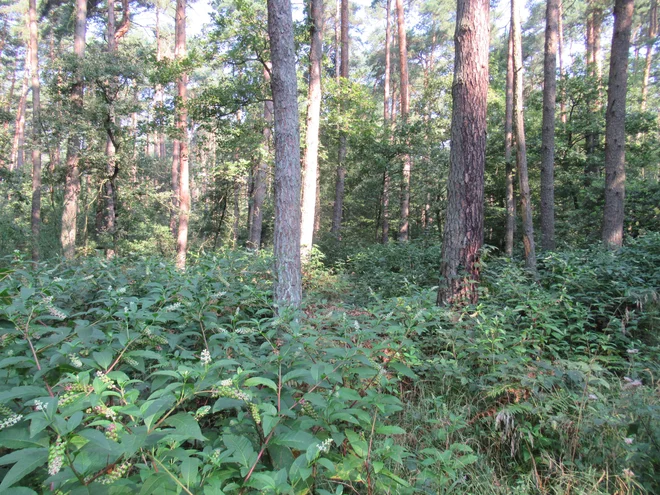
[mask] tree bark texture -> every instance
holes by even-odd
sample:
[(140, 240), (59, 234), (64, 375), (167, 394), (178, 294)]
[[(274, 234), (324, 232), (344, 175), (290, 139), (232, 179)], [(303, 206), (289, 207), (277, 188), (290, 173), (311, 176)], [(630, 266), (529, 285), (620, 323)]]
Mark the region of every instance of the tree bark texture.
[(457, 0), (457, 17), (455, 35), (455, 56), (452, 92), (453, 107), (452, 111), (450, 165), (448, 184), (448, 200), (442, 248), (441, 277), (437, 301), (441, 305), (478, 301), (477, 285), (479, 281), (479, 253), (483, 242), (485, 149), (486, 145), (489, 29), (489, 0)]
[(646, 46), (645, 64), (642, 83), (641, 104), (641, 111), (645, 112), (647, 108), (648, 91), (654, 46), (658, 32), (658, 21), (657, 0), (652, 0), (649, 12), (649, 19), (648, 36)]
[[(114, 117), (113, 104), (111, 101), (109, 105), (108, 126), (108, 134), (106, 141), (107, 172), (108, 176), (104, 184), (105, 192), (105, 231), (109, 235), (111, 244), (106, 248), (106, 257), (109, 259), (115, 256), (116, 211), (115, 206), (115, 197), (116, 191), (115, 182), (117, 162), (116, 161), (116, 149), (112, 134), (112, 126), (114, 126)], [(114, 0), (108, 0), (108, 20), (107, 25), (108, 53), (114, 57), (117, 51), (115, 12), (115, 7)], [(116, 81), (110, 81), (111, 86), (116, 84)]]
[(517, 0), (511, 0), (511, 27), (513, 35), (514, 55), (514, 93), (513, 114), (514, 132), (516, 143), (516, 166), (518, 175), (522, 218), (522, 230), (525, 261), (525, 265), (532, 273), (536, 274), (536, 259), (531, 198), (528, 175), (523, 105), (523, 70), (522, 41), (520, 17), (520, 6)]
[[(391, 0), (386, 0), (386, 20), (385, 43), (385, 60), (384, 83), (384, 93), (383, 102), (384, 106), (383, 113), (385, 133), (391, 140), (391, 132), (390, 107), (391, 101), (390, 91), (391, 63)], [(382, 206), (382, 243), (386, 245), (389, 241), (389, 200), (390, 178), (388, 167), (386, 163), (383, 179)]]
[(516, 201), (514, 189), (515, 173), (512, 157), (513, 129), (513, 89), (514, 81), (513, 58), (513, 32), (509, 29), (507, 56), (506, 90), (505, 101), (505, 164), (506, 177), (505, 181), (506, 195), (506, 221), (505, 244), (505, 255), (511, 258), (513, 255), (513, 250), (516, 219)]
[(541, 246), (544, 251), (553, 251), (555, 247), (554, 190), (555, 125), (556, 94), (557, 39), (558, 35), (559, 0), (547, 0), (544, 58), (544, 77), (543, 100), (541, 166)]
[[(399, 54), (400, 70), (400, 94), (401, 118), (404, 124), (408, 122), (409, 106), (409, 87), (407, 46), (403, 0), (396, 0)], [(408, 241), (409, 237), (409, 224), (410, 194), (412, 159), (411, 154), (407, 153), (403, 157), (401, 192), (401, 205), (399, 233), (398, 241)]]
[(15, 131), (13, 140), (11, 165), (10, 170), (18, 170), (22, 168), (24, 164), (24, 152), (25, 130), (26, 121), (27, 99), (29, 91), (29, 84), (30, 82), (28, 66), (30, 56), (28, 47), (24, 68), (24, 74), (21, 91), (21, 95), (17, 109), (15, 123)]
[[(67, 142), (67, 157), (64, 202), (62, 215), (61, 242), (64, 258), (71, 260), (75, 254), (77, 223), (78, 206), (80, 191), (79, 157), (82, 144), (82, 137), (73, 131)], [(87, 0), (76, 0), (76, 17), (74, 37), (74, 54), (81, 62), (84, 57), (87, 15)], [(83, 82), (81, 73), (76, 73), (75, 82), (72, 89), (71, 102), (75, 111), (82, 112), (83, 108)]]
[[(333, 208), (333, 219), (331, 231), (334, 236), (339, 239), (341, 235), (341, 229), (342, 221), (346, 171), (345, 162), (347, 154), (347, 137), (346, 132), (340, 129), (339, 134), (338, 161), (337, 173), (335, 189), (335, 200)], [(343, 86), (348, 82), (349, 70), (349, 37), (348, 33), (349, 29), (348, 0), (341, 0), (341, 42), (340, 81), (340, 90), (343, 99)], [(340, 112), (343, 112), (343, 103), (340, 103)]]
[[(179, 269), (184, 269), (186, 262), (188, 235), (188, 226), (191, 207), (189, 171), (189, 159), (187, 125), (187, 88), (188, 76), (184, 71), (177, 79), (177, 131), (179, 138), (179, 216), (177, 238), (177, 253), (176, 264)], [(177, 0), (176, 6), (175, 29), (175, 58), (182, 59), (186, 56), (186, 0)]]
[[(268, 172), (270, 156), (271, 128), (273, 120), (273, 101), (264, 101), (264, 127), (262, 132), (263, 138), (263, 152), (256, 167), (253, 180), (253, 186), (251, 202), (251, 206), (252, 210), (251, 214), (250, 231), (247, 247), (256, 250), (260, 250), (263, 221), (263, 205), (266, 197)], [(272, 67), (269, 62), (263, 73), (266, 83), (271, 84), (270, 73)]]
[(321, 82), (322, 60), (323, 0), (311, 0), (310, 17), (310, 34), (311, 38), (310, 51), (310, 66), (305, 153), (304, 154), (304, 180), (302, 196), (301, 253), (302, 260), (307, 260), (310, 255), (313, 243), (315, 211), (316, 205), (316, 186), (318, 171), (319, 130), (322, 89)]
[(29, 0), (29, 27), (30, 63), (32, 94), (32, 190), (31, 217), (31, 229), (32, 235), (31, 250), (32, 260), (36, 263), (39, 259), (39, 244), (41, 220), (41, 196), (42, 170), (40, 140), (40, 83), (39, 76), (38, 43), (37, 11), (36, 0)]
[(275, 215), (274, 238), (275, 276), (275, 303), (279, 311), (288, 306), (296, 308), (300, 305), (302, 297), (300, 248), (300, 232), (301, 220), (300, 197), (301, 175), (297, 95), (296, 62), (293, 32), (292, 10), (290, 0), (268, 0), (268, 30), (271, 48), (272, 70), (271, 84), (274, 107), (275, 137)]
[(615, 0), (614, 13), (614, 21), (608, 87), (608, 99), (606, 116), (605, 157), (605, 200), (602, 239), (604, 244), (611, 249), (621, 248), (623, 241), (624, 207), (625, 195), (625, 117), (629, 51), (633, 9), (633, 0)]

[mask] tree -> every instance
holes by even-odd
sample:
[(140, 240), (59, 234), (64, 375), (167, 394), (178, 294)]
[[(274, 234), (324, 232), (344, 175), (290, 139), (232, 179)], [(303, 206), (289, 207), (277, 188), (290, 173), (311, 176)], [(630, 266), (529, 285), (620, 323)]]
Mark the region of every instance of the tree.
[[(82, 137), (73, 130), (68, 140), (67, 149), (66, 177), (65, 181), (64, 204), (62, 215), (61, 242), (64, 257), (71, 260), (75, 254), (77, 225), (78, 203), (80, 191), (80, 175), (79, 168), (80, 150), (82, 143)], [(74, 54), (81, 63), (85, 52), (85, 45), (87, 14), (87, 0), (76, 0), (76, 18), (74, 36)], [(77, 68), (71, 96), (71, 101), (74, 111), (83, 112), (83, 97), (84, 89), (81, 69)]]
[(274, 239), (275, 275), (275, 303), (280, 310), (287, 306), (299, 307), (302, 297), (300, 245), (300, 228), (301, 224), (300, 195), (301, 176), (296, 76), (292, 13), (290, 0), (268, 0), (268, 31), (270, 40), (272, 69), (271, 85), (273, 98), (275, 133), (275, 212)]
[(654, 45), (658, 32), (658, 15), (657, 0), (651, 0), (651, 5), (649, 11), (649, 22), (647, 36), (648, 36), (646, 46), (645, 62), (642, 85), (641, 106), (642, 112), (646, 111), (647, 104), (648, 90)]
[(36, 262), (39, 258), (39, 244), (41, 220), (41, 198), (42, 168), (39, 130), (40, 126), (39, 120), (40, 116), (40, 87), (38, 53), (38, 34), (36, 4), (36, 0), (29, 0), (29, 25), (30, 65), (32, 89), (32, 103), (33, 107), (32, 120), (32, 194), (31, 217), (32, 245), (32, 260)]
[(484, 198), (484, 180), (488, 78), (489, 16), (489, 0), (457, 0), (457, 14), (456, 18), (454, 76), (452, 90), (453, 110), (452, 108), (450, 167), (447, 189), (448, 200), (442, 248), (441, 277), (437, 301), (441, 306), (461, 302), (476, 302), (478, 297), (477, 286), (479, 279), (479, 254), (483, 242)]
[[(392, 139), (391, 130), (391, 120), (389, 111), (391, 102), (390, 88), (391, 66), (391, 0), (386, 0), (386, 20), (385, 43), (385, 57), (384, 80), (383, 115), (385, 135)], [(382, 208), (383, 223), (382, 224), (382, 243), (386, 245), (389, 241), (389, 200), (390, 178), (389, 171), (386, 166), (383, 177)]]
[(608, 98), (606, 118), (605, 145), (605, 201), (602, 238), (605, 245), (612, 249), (621, 248), (623, 241), (624, 205), (625, 195), (625, 124), (628, 62), (633, 9), (633, 0), (616, 0), (614, 8), (614, 24), (610, 60), (610, 68), (608, 86)]
[[(396, 0), (399, 54), (400, 72), (400, 84), (401, 116), (404, 126), (408, 121), (408, 117), (410, 109), (409, 96), (408, 59), (403, 0)], [(399, 241), (407, 241), (409, 237), (410, 184), (411, 180), (412, 158), (409, 152), (404, 154), (402, 172), (401, 197), (401, 216), (399, 230)]]
[(513, 32), (510, 28), (509, 33), (507, 47), (507, 66), (505, 96), (505, 168), (506, 177), (505, 180), (506, 195), (505, 199), (506, 207), (505, 255), (509, 257), (513, 256), (514, 237), (516, 221), (516, 206), (514, 188), (515, 173), (512, 158), (513, 128), (513, 89), (514, 81), (513, 58)]
[(560, 0), (547, 0), (544, 63), (543, 105), (541, 175), (541, 245), (543, 250), (550, 251), (555, 250), (554, 190), (555, 123), (556, 93), (557, 42), (558, 34), (559, 4)]
[[(115, 239), (116, 221), (115, 198), (115, 179), (117, 174), (116, 149), (113, 139), (113, 128), (114, 124), (113, 103), (111, 100), (108, 110), (106, 146), (107, 168), (108, 178), (104, 181), (106, 210), (105, 215), (106, 222), (105, 229), (110, 238), (111, 245), (106, 248), (106, 258), (112, 258), (115, 254)], [(110, 57), (115, 57), (117, 50), (115, 14), (115, 7), (114, 0), (108, 0), (107, 39), (107, 49)], [(115, 84), (115, 81), (110, 81), (111, 85)]]
[[(186, 105), (188, 76), (186, 71), (182, 71), (177, 78), (177, 119), (176, 124), (178, 137), (179, 171), (179, 217), (177, 239), (177, 267), (181, 269), (185, 268), (187, 251), (189, 217), (191, 208), (189, 172), (189, 160), (187, 126), (187, 110)], [(186, 0), (177, 0), (176, 7), (175, 30), (175, 58), (179, 61), (186, 57)]]
[(310, 33), (311, 39), (309, 56), (310, 60), (307, 120), (306, 135), (306, 143), (304, 155), (304, 174), (301, 235), (301, 255), (304, 260), (309, 258), (313, 242), (317, 187), (318, 165), (319, 135), (321, 100), (322, 38), (323, 26), (323, 0), (311, 0), (310, 11)]
[(530, 191), (527, 164), (527, 158), (523, 106), (523, 73), (522, 42), (520, 18), (520, 6), (517, 0), (511, 0), (511, 27), (513, 39), (514, 95), (513, 104), (513, 118), (516, 147), (516, 165), (519, 181), (519, 187), (521, 203), (523, 241), (525, 257), (525, 265), (531, 272), (536, 273), (536, 260)]

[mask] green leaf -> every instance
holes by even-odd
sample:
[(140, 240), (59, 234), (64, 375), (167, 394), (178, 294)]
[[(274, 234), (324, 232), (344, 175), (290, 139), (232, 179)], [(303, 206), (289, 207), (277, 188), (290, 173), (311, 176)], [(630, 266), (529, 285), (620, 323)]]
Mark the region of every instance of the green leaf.
[(273, 390), (275, 392), (277, 392), (277, 386), (274, 381), (267, 378), (259, 377), (248, 378), (244, 383), (244, 386), (248, 387), (261, 385), (266, 386)]
[(163, 472), (159, 472), (151, 475), (145, 480), (139, 493), (139, 495), (147, 495), (156, 494), (161, 495), (165, 488), (175, 489), (176, 484), (168, 474)]
[(181, 435), (187, 439), (192, 439), (202, 441), (208, 440), (202, 433), (198, 423), (191, 414), (183, 413), (179, 413), (174, 416), (168, 418), (162, 423), (165, 425), (174, 427), (177, 435)]
[(389, 435), (401, 435), (407, 433), (404, 429), (400, 427), (392, 425), (382, 425), (384, 426), (379, 426), (375, 428), (376, 433), (380, 434)]
[(223, 437), (223, 442), (228, 449), (233, 449), (233, 456), (226, 461), (231, 462), (237, 462), (242, 466), (249, 469), (256, 460), (257, 455), (251, 443), (247, 438), (229, 434), (225, 434)]
[(0, 485), (0, 492), (3, 492), (27, 475), (46, 463), (48, 459), (48, 448), (31, 448), (14, 452), (0, 459), (0, 464), (6, 464), (14, 462), (14, 466), (6, 473)]
[(190, 488), (190, 486), (196, 484), (198, 472), (201, 461), (194, 457), (187, 457), (182, 460), (180, 468), (183, 481), (186, 487)]
[(106, 348), (105, 350), (98, 352), (93, 352), (93, 356), (95, 360), (104, 370), (108, 368), (112, 363), (112, 352)]

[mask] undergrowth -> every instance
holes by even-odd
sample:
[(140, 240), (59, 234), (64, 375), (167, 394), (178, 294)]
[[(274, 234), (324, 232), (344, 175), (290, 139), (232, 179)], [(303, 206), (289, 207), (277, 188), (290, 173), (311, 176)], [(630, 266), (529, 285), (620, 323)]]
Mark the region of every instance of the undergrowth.
[(276, 317), (271, 304), (270, 256), (234, 250), (198, 258), (183, 274), (163, 260), (147, 258), (104, 260), (89, 257), (73, 264), (30, 264), (19, 258), (8, 260), (0, 276), (0, 492), (35, 493), (341, 494), (472, 493), (479, 494), (660, 493), (660, 395), (658, 355), (660, 236), (651, 234), (633, 241), (617, 254), (598, 249), (565, 251), (540, 258), (540, 282), (535, 284), (519, 265), (499, 258), (484, 262), (480, 304), (452, 311), (436, 307), (431, 268), (438, 260), (439, 246), (422, 245), (373, 247), (328, 271), (319, 252), (306, 270), (306, 300), (302, 312)]

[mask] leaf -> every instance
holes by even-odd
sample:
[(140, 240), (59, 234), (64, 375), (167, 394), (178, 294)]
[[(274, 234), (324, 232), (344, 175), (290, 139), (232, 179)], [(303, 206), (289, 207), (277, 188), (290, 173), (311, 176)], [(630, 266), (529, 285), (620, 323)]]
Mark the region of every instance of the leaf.
[(112, 363), (112, 352), (106, 349), (99, 352), (93, 352), (93, 356), (95, 360), (104, 370), (108, 368)]
[(188, 457), (182, 460), (180, 468), (184, 484), (189, 488), (191, 485), (196, 484), (197, 480), (198, 471), (201, 461), (194, 457)]
[(145, 480), (139, 493), (139, 495), (146, 495), (157, 494), (159, 495), (163, 493), (163, 488), (167, 487), (171, 487), (172, 489), (176, 486), (175, 483), (167, 473), (160, 472), (154, 474), (150, 476)]
[(359, 435), (352, 430), (346, 430), (345, 433), (353, 449), (358, 456), (364, 458), (367, 456), (368, 450), (368, 446), (366, 441), (362, 439)]
[(376, 433), (380, 434), (389, 435), (401, 435), (407, 433), (404, 429), (400, 427), (392, 425), (382, 425), (384, 426), (379, 426), (375, 428)]
[(198, 423), (191, 414), (183, 413), (179, 413), (174, 416), (167, 418), (162, 424), (174, 427), (177, 435), (181, 435), (187, 439), (192, 439), (202, 441), (206, 441), (207, 439), (202, 433)]
[(0, 493), (4, 491), (30, 473), (47, 462), (48, 458), (48, 448), (31, 449), (33, 448), (14, 452), (0, 459), (0, 464), (6, 464), (14, 462), (14, 466), (6, 473), (0, 485)]
[(225, 434), (223, 437), (223, 442), (228, 449), (233, 449), (233, 456), (226, 461), (231, 462), (237, 462), (242, 466), (246, 468), (250, 468), (256, 460), (257, 455), (251, 443), (247, 438), (229, 434)]
[(31, 436), (26, 426), (17, 426), (0, 431), (0, 445), (5, 448), (12, 449), (16, 449), (40, 447), (48, 447), (49, 442), (47, 434), (43, 433), (37, 436)]
[(274, 381), (267, 378), (259, 377), (248, 378), (244, 383), (244, 386), (248, 387), (261, 385), (266, 386), (270, 388), (275, 392), (277, 392), (277, 386)]

